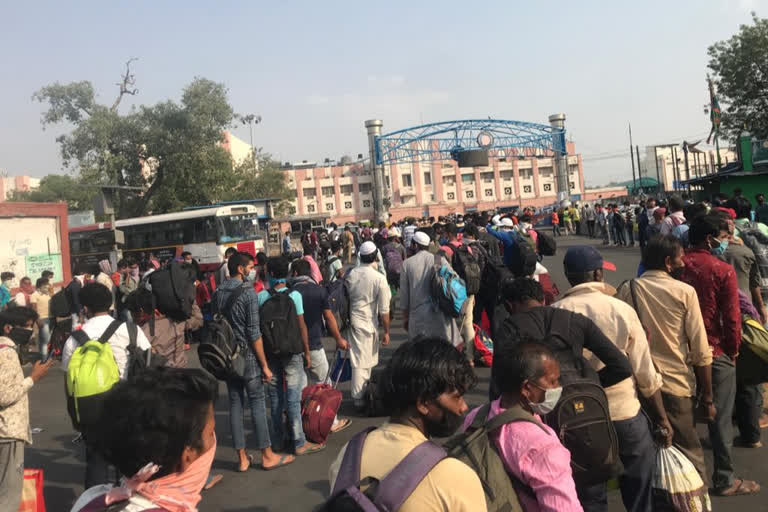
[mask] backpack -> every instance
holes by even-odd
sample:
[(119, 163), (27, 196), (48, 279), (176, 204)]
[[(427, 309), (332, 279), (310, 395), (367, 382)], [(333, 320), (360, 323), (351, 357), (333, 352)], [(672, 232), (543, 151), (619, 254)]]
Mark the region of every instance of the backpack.
[(453, 248), (452, 267), (459, 277), (463, 279), (465, 283), (467, 295), (474, 295), (478, 293), (480, 289), (482, 274), (482, 269), (476, 256), (472, 253), (470, 253), (469, 246), (462, 244)]
[[(124, 322), (114, 319), (107, 328), (97, 340), (91, 340), (86, 332), (81, 329), (73, 331), (70, 335), (77, 341), (78, 346), (73, 353), (67, 368), (66, 383), (67, 408), (73, 427), (77, 430), (94, 424), (99, 420), (104, 400), (108, 391), (120, 380), (119, 372), (109, 340)], [(135, 324), (128, 322), (129, 346), (136, 346), (137, 329)]]
[(72, 308), (71, 297), (66, 288), (59, 291), (52, 296), (49, 303), (49, 313), (51, 317), (65, 317), (70, 315)]
[(219, 380), (225, 381), (244, 377), (245, 371), (245, 349), (236, 339), (226, 314), (230, 312), (241, 295), (248, 289), (244, 285), (232, 291), (222, 311), (216, 311), (211, 322), (207, 322), (208, 338), (198, 346), (198, 353), (200, 364), (206, 371)]
[[(573, 313), (566, 310), (554, 309), (545, 335), (539, 342), (551, 349), (560, 365), (561, 373), (562, 395), (554, 410), (544, 417), (545, 423), (558, 433), (561, 441), (571, 454), (571, 464), (574, 481), (577, 487), (589, 486), (607, 481), (617, 475), (619, 466), (618, 440), (613, 423), (610, 417), (608, 401), (596, 372), (584, 358), (582, 349), (564, 337), (570, 332), (570, 323)], [(553, 332), (552, 327), (557, 316), (563, 332)]]
[(388, 277), (391, 276), (393, 279), (396, 275), (399, 282), (399, 276), (402, 270), (403, 260), (401, 252), (394, 246), (385, 251), (384, 256), (385, 267)]
[(549, 435), (551, 434), (534, 416), (518, 407), (508, 409), (491, 419), (487, 419), (490, 411), (490, 403), (487, 403), (478, 410), (469, 427), (463, 432), (454, 436), (445, 443), (444, 447), (450, 456), (462, 461), (476, 472), (485, 490), (487, 510), (491, 512), (522, 512), (523, 510), (518, 498), (518, 492), (526, 492), (533, 496), (533, 491), (506, 471), (505, 465), (496, 448), (491, 436), (494, 431), (509, 423), (523, 421), (534, 423)]
[(746, 346), (765, 363), (768, 363), (768, 331), (759, 322), (748, 315), (742, 315), (742, 343)]
[(322, 277), (324, 283), (330, 283), (333, 277), (331, 269), (331, 264), (339, 260), (340, 258), (336, 256), (331, 257), (326, 259), (320, 269)]
[(542, 232), (537, 232), (538, 236), (537, 243), (537, 252), (544, 256), (555, 256), (557, 247), (554, 237), (548, 233), (541, 231)]
[(481, 290), (479, 294), (483, 304), (499, 304), (501, 300), (500, 296), (501, 284), (508, 279), (514, 278), (514, 275), (509, 268), (500, 262), (495, 263), (491, 261), (486, 265), (483, 272), (481, 286)]
[(475, 361), (486, 367), (491, 367), (493, 360), (493, 352), (494, 348), (492, 339), (486, 331), (482, 327), (477, 324), (473, 324), (475, 335), (473, 339), (474, 347)]
[(333, 282), (327, 284), (326, 287), (330, 309), (334, 316), (339, 330), (343, 330), (348, 328), (350, 323), (350, 300), (349, 291), (346, 280), (348, 272)]
[(431, 279), (431, 292), (432, 298), (441, 312), (451, 318), (459, 318), (464, 314), (466, 304), (467, 294), (465, 285), (463, 281), (449, 265), (443, 263), (444, 252), (440, 251), (434, 255), (434, 266)]
[(282, 292), (271, 289), (267, 291), (270, 296), (260, 307), (260, 325), (265, 352), (270, 356), (283, 357), (304, 353), (304, 347), (299, 327), (297, 311), (289, 290)]
[(195, 284), (196, 274), (193, 266), (174, 262), (167, 266), (151, 273), (147, 278), (147, 282), (151, 290), (156, 307), (162, 314), (176, 322), (187, 321), (192, 315), (192, 306), (195, 302), (196, 292)]
[(761, 287), (765, 299), (765, 290), (768, 289), (768, 238), (760, 230), (755, 227), (751, 227), (746, 229), (740, 229), (739, 234), (746, 246), (754, 252), (760, 276)]
[(532, 244), (521, 235), (517, 233), (515, 245), (511, 248), (511, 261), (509, 268), (516, 277), (527, 276), (533, 275), (538, 260)]
[(357, 511), (374, 512), (381, 511), (396, 512), (431, 470), (447, 456), (445, 450), (431, 441), (425, 441), (416, 447), (404, 458), (380, 481), (370, 477), (361, 479), (361, 462), (364, 443), (367, 436), (376, 427), (370, 427), (355, 435), (347, 445), (345, 452), (330, 498), (319, 508), (319, 512), (348, 512)]

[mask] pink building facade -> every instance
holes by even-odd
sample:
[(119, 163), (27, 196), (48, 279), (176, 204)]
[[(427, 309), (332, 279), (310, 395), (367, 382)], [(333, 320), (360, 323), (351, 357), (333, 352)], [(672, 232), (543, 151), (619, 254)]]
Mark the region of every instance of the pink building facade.
[[(390, 201), (389, 211), (394, 221), (410, 216), (419, 217), (435, 217), (455, 212), (479, 211), (503, 207), (528, 206), (538, 207), (554, 204), (557, 194), (553, 155), (530, 150), (491, 150), (488, 167), (459, 168), (455, 161), (428, 161), (393, 164), (385, 167), (385, 194)], [(290, 188), (296, 191), (296, 199), (291, 202), (291, 216), (325, 218), (337, 224), (373, 220), (373, 178), (366, 164), (358, 162), (342, 165), (314, 166), (314, 164), (284, 167)], [(567, 162), (570, 195), (578, 199), (585, 192), (582, 158), (575, 150), (574, 144), (569, 141)]]
[(29, 176), (16, 176), (12, 177), (0, 177), (0, 201), (5, 201), (11, 196), (14, 191), (28, 191), (39, 187), (40, 179), (38, 178), (33, 178)]

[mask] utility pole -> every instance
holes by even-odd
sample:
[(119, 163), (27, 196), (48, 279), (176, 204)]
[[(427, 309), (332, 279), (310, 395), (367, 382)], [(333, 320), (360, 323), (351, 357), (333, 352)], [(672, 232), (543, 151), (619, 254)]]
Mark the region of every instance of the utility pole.
[[(632, 165), (632, 170), (633, 190), (632, 194), (635, 194), (637, 189), (637, 183), (635, 179), (635, 164), (633, 150), (633, 143), (632, 138), (631, 123), (628, 123), (629, 131), (629, 138), (630, 144), (629, 146)], [(638, 172), (639, 170), (639, 155), (638, 157)]]
[(640, 186), (642, 189), (643, 185), (642, 178), (642, 173), (640, 164), (639, 145), (636, 145), (635, 147), (637, 159), (638, 180), (640, 182)]
[(256, 171), (256, 166), (255, 149), (253, 143), (253, 124), (259, 124), (262, 120), (261, 116), (253, 114), (239, 116), (239, 119), (243, 125), (248, 125), (249, 127), (250, 136), (251, 154), (254, 171)]
[(374, 218), (375, 222), (388, 221), (388, 212), (384, 205), (383, 196), (384, 192), (383, 179), (383, 166), (378, 164), (376, 147), (377, 143), (376, 138), (381, 135), (381, 131), (383, 126), (383, 121), (377, 119), (365, 120), (365, 126), (367, 130), (369, 145), (369, 164), (373, 179), (374, 203)]
[(673, 172), (675, 177), (674, 184), (674, 191), (677, 192), (680, 182), (680, 177), (679, 166), (677, 160), (677, 156), (676, 145), (672, 145), (671, 149), (673, 164)]
[(658, 151), (658, 146), (654, 146), (654, 156), (657, 178), (657, 195), (660, 193), (663, 186), (661, 181), (659, 164)]

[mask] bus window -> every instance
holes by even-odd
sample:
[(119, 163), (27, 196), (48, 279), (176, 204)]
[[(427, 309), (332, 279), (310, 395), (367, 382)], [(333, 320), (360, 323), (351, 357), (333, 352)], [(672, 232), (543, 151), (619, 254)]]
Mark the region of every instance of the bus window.
[(243, 215), (236, 215), (217, 217), (219, 230), (217, 239), (219, 243), (227, 243), (251, 239), (259, 237), (258, 232), (258, 214), (245, 214)]

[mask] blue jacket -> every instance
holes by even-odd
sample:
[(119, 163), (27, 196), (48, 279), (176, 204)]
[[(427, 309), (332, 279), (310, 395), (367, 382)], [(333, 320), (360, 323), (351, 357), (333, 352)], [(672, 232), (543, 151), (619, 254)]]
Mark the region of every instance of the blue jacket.
[(508, 266), (513, 263), (514, 253), (514, 248), (517, 243), (518, 238), (516, 233), (512, 231), (496, 231), (490, 223), (486, 228), (487, 232), (501, 241), (504, 247), (504, 253), (503, 258), (504, 264)]

